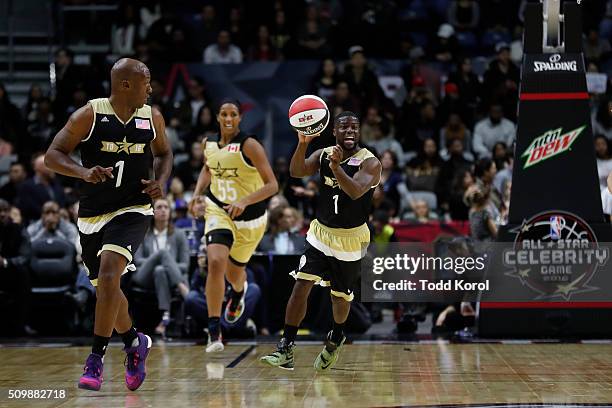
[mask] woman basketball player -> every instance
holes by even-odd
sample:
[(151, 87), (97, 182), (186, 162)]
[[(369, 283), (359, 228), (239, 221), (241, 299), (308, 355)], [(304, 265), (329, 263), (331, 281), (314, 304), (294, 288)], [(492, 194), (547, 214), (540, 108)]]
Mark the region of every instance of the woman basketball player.
[(230, 295), (225, 309), (223, 318), (230, 324), (237, 322), (243, 314), (245, 295), (248, 289), (245, 267), (251, 256), (264, 234), (267, 222), (266, 199), (277, 193), (278, 185), (263, 147), (256, 139), (240, 131), (241, 114), (239, 101), (226, 100), (220, 106), (217, 118), (220, 128), (219, 134), (204, 140), (204, 164), (198, 179), (194, 193), (194, 197), (201, 195), (206, 188), (205, 232), (208, 258), (208, 271), (206, 283), (206, 295), (209, 321), (208, 325), (210, 338), (205, 352), (218, 352), (224, 350), (220, 328), (220, 320), (225, 291), (225, 277), (231, 283)]

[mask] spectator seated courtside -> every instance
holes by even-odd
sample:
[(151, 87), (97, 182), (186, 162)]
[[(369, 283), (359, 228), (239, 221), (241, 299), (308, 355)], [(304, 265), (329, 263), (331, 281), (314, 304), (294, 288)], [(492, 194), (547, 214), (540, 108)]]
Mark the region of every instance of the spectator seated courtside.
[(183, 231), (176, 228), (170, 221), (170, 207), (167, 199), (157, 199), (154, 204), (154, 215), (151, 226), (145, 237), (144, 241), (134, 256), (134, 262), (137, 271), (131, 276), (132, 291), (149, 293), (154, 292), (157, 302), (157, 307), (162, 317), (155, 330), (157, 334), (164, 336), (171, 319), (171, 303), (175, 288), (184, 299), (189, 291), (188, 282), (189, 248), (187, 240)]
[(65, 206), (65, 195), (62, 186), (56, 178), (55, 173), (47, 168), (44, 163), (44, 155), (39, 155), (33, 159), (34, 176), (20, 184), (15, 204), (21, 210), (23, 217), (26, 222), (39, 219), (41, 214), (41, 210), (44, 203), (50, 200), (56, 201), (61, 206)]
[(42, 214), (40, 219), (34, 222), (26, 228), (32, 242), (49, 238), (63, 239), (74, 245), (76, 244), (78, 237), (77, 227), (59, 216), (60, 208), (56, 201), (46, 201), (42, 207)]
[(8, 178), (8, 182), (0, 187), (0, 198), (4, 199), (10, 203), (10, 204), (14, 204), (18, 191), (20, 185), (26, 180), (27, 174), (24, 165), (21, 163), (11, 163)]
[(494, 145), (499, 142), (503, 142), (508, 146), (512, 146), (515, 138), (516, 129), (514, 123), (504, 117), (504, 113), (501, 105), (497, 104), (493, 104), (490, 108), (488, 117), (477, 123), (474, 129), (473, 145), (473, 149), (479, 158), (486, 158), (491, 157)]
[(10, 206), (6, 200), (0, 199), (0, 290), (2, 305), (0, 312), (11, 311), (10, 315), (3, 316), (5, 321), (0, 327), (1, 333), (22, 334), (31, 334), (31, 330), (27, 324), (30, 288), (30, 274), (29, 265), (31, 253), (30, 240), (25, 231), (18, 225), (13, 223), (9, 214)]
[(269, 230), (263, 237), (258, 247), (258, 251), (280, 254), (294, 254), (301, 253), (305, 245), (305, 237), (292, 230), (295, 220), (293, 208), (285, 206), (278, 206), (270, 211), (269, 220)]
[[(194, 321), (197, 327), (196, 332), (208, 326), (208, 310), (205, 291), (205, 286), (207, 271), (207, 260), (205, 247), (203, 245), (198, 254), (198, 269), (194, 274), (191, 281), (191, 289), (186, 298), (184, 308), (186, 316), (190, 316)], [(245, 309), (241, 317), (233, 323), (229, 323), (225, 318), (224, 314), (221, 315), (220, 322), (224, 338), (239, 337), (253, 337), (256, 333), (256, 327), (252, 319), (257, 308), (261, 297), (261, 289), (254, 281), (253, 272), (247, 268), (247, 279), (248, 289), (245, 296)]]
[(27, 230), (31, 240), (31, 259), (30, 264), (32, 275), (31, 279), (32, 291), (32, 306), (40, 312), (33, 316), (35, 326), (41, 331), (47, 332), (65, 328), (74, 333), (79, 326), (78, 308), (83, 308), (81, 304), (75, 302), (77, 298), (73, 296), (79, 287), (83, 292), (85, 302), (95, 295), (94, 288), (89, 281), (85, 272), (77, 267), (76, 260), (77, 251), (75, 246), (77, 238), (76, 227), (60, 217), (60, 207), (55, 201), (48, 201), (42, 207), (41, 219), (29, 226)]
[[(192, 204), (190, 209), (178, 207), (175, 209), (177, 213), (177, 217), (175, 220), (175, 227), (182, 230), (185, 234), (189, 245), (190, 255), (194, 259), (197, 255), (199, 246), (204, 234), (204, 223), (203, 216), (205, 208), (205, 202), (204, 197), (198, 196), (191, 201)], [(179, 212), (184, 212), (183, 216), (179, 217)]]
[[(75, 259), (70, 261), (71, 266), (80, 260), (80, 246), (77, 229), (74, 225), (61, 216), (59, 205), (53, 201), (48, 201), (43, 205), (41, 219), (29, 225), (27, 231), (31, 241), (33, 249), (41, 249), (55, 241), (63, 241), (71, 245), (75, 251)], [(78, 267), (75, 280), (71, 286), (70, 291), (63, 294), (70, 298), (83, 313), (87, 305), (90, 300), (95, 298), (95, 289), (88, 278), (88, 275), (84, 267)]]
[(79, 270), (76, 264), (76, 250), (74, 244), (62, 238), (57, 237), (49, 237), (32, 242), (30, 267), (31, 271), (32, 299), (31, 308), (38, 311), (36, 315), (32, 315), (33, 325), (43, 331), (48, 331), (57, 334), (63, 333), (62, 328), (66, 328), (71, 332), (75, 332), (79, 325), (78, 316), (78, 310), (74, 302), (70, 300), (70, 295), (75, 289)]

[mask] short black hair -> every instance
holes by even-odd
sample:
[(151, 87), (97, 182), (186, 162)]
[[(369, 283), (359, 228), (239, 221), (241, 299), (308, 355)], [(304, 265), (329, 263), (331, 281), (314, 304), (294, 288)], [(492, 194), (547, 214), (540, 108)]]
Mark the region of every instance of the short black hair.
[(241, 104), (239, 100), (234, 98), (226, 97), (221, 100), (218, 105), (216, 111), (217, 115), (220, 111), (221, 107), (225, 104), (232, 104), (236, 106), (238, 108), (239, 114), (242, 114), (242, 108)]
[(334, 126), (337, 124), (338, 120), (339, 120), (345, 117), (354, 117), (358, 119), (359, 121), (359, 118), (357, 114), (351, 111), (343, 111), (335, 117), (334, 122)]
[(484, 173), (490, 169), (494, 161), (490, 158), (482, 158), (477, 161), (474, 168), (474, 173), (475, 177), (480, 178), (484, 175)]

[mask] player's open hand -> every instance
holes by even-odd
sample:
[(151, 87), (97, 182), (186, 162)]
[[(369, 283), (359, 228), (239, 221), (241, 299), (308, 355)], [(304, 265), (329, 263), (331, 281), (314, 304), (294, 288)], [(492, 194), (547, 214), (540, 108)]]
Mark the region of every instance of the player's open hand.
[(335, 145), (337, 146), (333, 146), (331, 154), (328, 157), (330, 161), (329, 165), (332, 170), (336, 169), (339, 165), (342, 159), (343, 154), (342, 149), (339, 145)]
[(142, 192), (150, 196), (154, 200), (159, 199), (163, 197), (163, 190), (161, 185), (159, 181), (155, 180), (149, 180), (141, 179), (141, 182), (145, 187)]
[(101, 182), (105, 182), (107, 178), (112, 180), (114, 177), (112, 173), (113, 169), (114, 168), (110, 167), (94, 166), (86, 171), (83, 177), (83, 180), (90, 183), (96, 184)]
[(319, 134), (308, 136), (307, 136), (303, 133), (299, 131), (297, 133), (298, 135), (298, 139), (300, 143), (310, 143), (315, 137), (319, 136)]
[(197, 218), (197, 217), (194, 213), (194, 207), (196, 203), (197, 197), (195, 196), (189, 201), (188, 206), (188, 213)]
[(239, 201), (237, 202), (232, 204), (226, 205), (223, 207), (226, 211), (232, 220), (239, 216), (243, 213), (247, 205), (242, 202), (243, 201)]

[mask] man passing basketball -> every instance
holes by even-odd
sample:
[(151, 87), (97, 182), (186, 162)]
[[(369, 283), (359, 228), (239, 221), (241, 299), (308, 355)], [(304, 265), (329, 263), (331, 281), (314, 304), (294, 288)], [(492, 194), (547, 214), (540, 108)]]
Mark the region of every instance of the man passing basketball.
[[(131, 266), (132, 257), (142, 242), (147, 231), (153, 211), (150, 200), (163, 197), (163, 190), (172, 168), (173, 156), (165, 135), (165, 124), (160, 112), (145, 104), (151, 92), (149, 69), (142, 62), (125, 58), (116, 62), (111, 71), (111, 94), (109, 98), (94, 99), (75, 112), (55, 137), (45, 156), (45, 163), (51, 170), (64, 175), (81, 179), (78, 226), (84, 263), (97, 295), (92, 353), (88, 356), (78, 388), (99, 390), (103, 380), (103, 358), (114, 328), (120, 334), (125, 345), (126, 359), (125, 381), (128, 389), (135, 390), (143, 383), (146, 375), (145, 361), (149, 353), (152, 342), (150, 337), (135, 330), (128, 312), (128, 302), (120, 287), (120, 278)], [(69, 156), (78, 146), (82, 164), (76, 162)], [(149, 179), (153, 169), (154, 179)]]
[(361, 261), (371, 237), (366, 223), (371, 207), (373, 191), (380, 181), (382, 167), (380, 161), (368, 150), (359, 146), (360, 123), (356, 113), (345, 111), (336, 116), (333, 129), (336, 145), (315, 151), (309, 158), (305, 158), (306, 150), (312, 138), (298, 133), (299, 142), (290, 164), (290, 172), (293, 177), (308, 177), (319, 171), (320, 177), (316, 219), (310, 224), (305, 251), (300, 260), (298, 268), (292, 274), (296, 281), (286, 309), (284, 332), (274, 352), (261, 358), (262, 363), (290, 370), (294, 368), (294, 344), (299, 326), (306, 314), (308, 296), (315, 283), (331, 287), (331, 298), (334, 322), (333, 327), (326, 337), (325, 346), (314, 361), (314, 368), (319, 371), (331, 369), (338, 359), (340, 350), (346, 339), (343, 331), (353, 297), (353, 289), (361, 271)]

